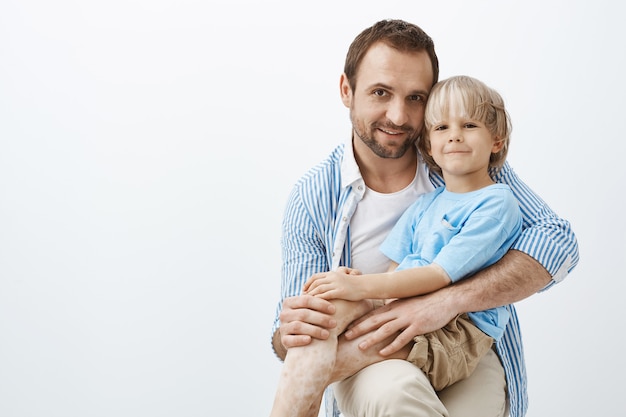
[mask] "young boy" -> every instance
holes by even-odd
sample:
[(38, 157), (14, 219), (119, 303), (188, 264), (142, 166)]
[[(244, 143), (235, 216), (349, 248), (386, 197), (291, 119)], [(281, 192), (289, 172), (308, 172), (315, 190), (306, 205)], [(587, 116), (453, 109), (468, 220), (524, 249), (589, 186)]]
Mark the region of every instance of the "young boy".
[[(466, 277), (494, 263), (504, 255), (521, 232), (522, 220), (517, 200), (506, 185), (494, 183), (489, 172), (499, 169), (505, 161), (508, 150), (511, 124), (500, 95), (480, 81), (466, 76), (457, 76), (437, 83), (431, 91), (425, 110), (424, 133), (418, 141), (420, 153), (429, 167), (443, 175), (445, 186), (422, 196), (405, 212), (381, 246), (381, 251), (393, 262), (388, 273), (362, 275), (356, 270), (347, 268), (313, 275), (304, 286), (305, 292), (325, 299), (356, 301), (368, 299), (392, 299), (427, 294)], [(423, 370), (436, 390), (440, 390), (470, 375), (481, 358), (503, 334), (510, 313), (503, 307), (458, 316), (443, 329), (417, 337), (407, 359)], [(330, 339), (299, 349), (298, 362), (285, 361), (272, 416), (306, 416), (315, 415), (324, 388), (330, 383), (329, 376), (337, 346), (336, 338), (348, 323), (341, 323)], [(327, 380), (320, 370), (326, 370)]]

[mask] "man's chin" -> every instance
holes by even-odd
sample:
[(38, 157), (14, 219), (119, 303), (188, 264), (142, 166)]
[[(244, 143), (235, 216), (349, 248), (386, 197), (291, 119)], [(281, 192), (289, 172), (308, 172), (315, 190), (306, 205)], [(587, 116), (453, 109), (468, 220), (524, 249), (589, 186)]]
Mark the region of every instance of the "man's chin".
[(374, 152), (380, 157), (386, 159), (400, 159), (406, 154), (407, 148), (398, 149), (396, 148), (382, 148), (378, 151), (380, 152)]

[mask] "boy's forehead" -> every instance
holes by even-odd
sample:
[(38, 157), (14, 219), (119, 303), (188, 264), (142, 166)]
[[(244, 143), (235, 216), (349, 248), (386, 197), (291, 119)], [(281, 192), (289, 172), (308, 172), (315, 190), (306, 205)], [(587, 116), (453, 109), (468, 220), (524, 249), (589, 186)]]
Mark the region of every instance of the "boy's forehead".
[(475, 120), (476, 116), (475, 111), (470, 108), (470, 104), (466, 102), (466, 100), (453, 94), (447, 94), (444, 96), (440, 96), (436, 98), (432, 97), (428, 100), (433, 100), (434, 102), (427, 106), (428, 119), (434, 120), (445, 120), (452, 119)]

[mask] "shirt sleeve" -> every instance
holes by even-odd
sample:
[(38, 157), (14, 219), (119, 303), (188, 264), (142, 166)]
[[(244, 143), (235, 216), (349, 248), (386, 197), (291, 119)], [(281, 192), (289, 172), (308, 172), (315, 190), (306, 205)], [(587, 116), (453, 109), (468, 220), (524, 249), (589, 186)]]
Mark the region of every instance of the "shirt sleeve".
[(326, 247), (321, 239), (312, 217), (303, 201), (300, 188), (296, 186), (289, 195), (282, 224), (281, 246), (282, 250), (281, 291), (281, 298), (278, 303), (272, 331), (272, 335), (278, 328), (280, 323), (279, 316), (284, 299), (301, 294), (305, 281), (314, 273), (329, 270), (328, 259), (326, 252)]
[(536, 194), (519, 178), (507, 162), (494, 178), (497, 182), (508, 184), (519, 203), (523, 219), (523, 231), (512, 247), (527, 254), (542, 264), (552, 276), (552, 281), (546, 288), (563, 280), (572, 269), (577, 265), (579, 258), (579, 252), (577, 240), (569, 222), (559, 216)]

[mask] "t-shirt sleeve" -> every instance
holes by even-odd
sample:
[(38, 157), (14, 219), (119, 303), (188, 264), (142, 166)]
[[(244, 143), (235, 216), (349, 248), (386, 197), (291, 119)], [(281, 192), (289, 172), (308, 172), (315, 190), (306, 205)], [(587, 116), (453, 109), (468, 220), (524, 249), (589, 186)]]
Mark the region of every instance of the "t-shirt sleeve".
[(455, 282), (494, 263), (504, 255), (519, 235), (522, 225), (521, 214), (517, 202), (513, 196), (507, 192), (504, 201), (501, 197), (502, 193), (491, 196), (477, 209), (470, 215), (460, 229), (440, 251), (432, 261), (441, 266), (448, 274), (451, 280)]

